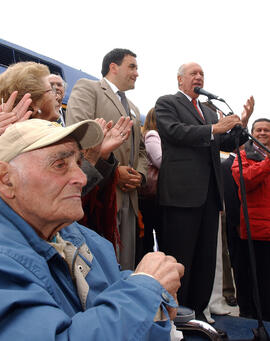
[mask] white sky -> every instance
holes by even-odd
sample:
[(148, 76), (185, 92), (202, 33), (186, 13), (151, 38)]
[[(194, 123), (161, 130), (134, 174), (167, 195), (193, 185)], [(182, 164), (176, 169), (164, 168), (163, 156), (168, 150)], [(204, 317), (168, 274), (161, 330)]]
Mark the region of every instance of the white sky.
[(139, 77), (136, 83), (136, 89), (129, 91), (127, 95), (139, 108), (142, 114), (147, 113), (159, 96), (177, 91), (176, 73), (179, 66), (186, 62), (193, 61), (198, 63), (203, 67), (205, 74), (205, 89), (225, 99), (236, 114), (240, 113), (247, 98), (253, 94), (255, 98), (255, 110), (250, 122), (259, 117), (270, 117), (268, 106), (268, 91), (270, 76), (269, 63), (270, 59), (269, 44), (270, 21), (269, 16), (269, 0), (206, 0), (202, 1), (196, 0), (143, 0), (132, 1), (126, 0), (78, 0), (74, 1), (52, 0), (41, 1), (37, 0), (14, 0), (6, 2), (1, 14), (0, 26), (1, 38), (62, 62), (68, 65), (82, 70), (99, 78), (103, 56), (114, 47), (128, 48), (136, 53), (139, 67)]

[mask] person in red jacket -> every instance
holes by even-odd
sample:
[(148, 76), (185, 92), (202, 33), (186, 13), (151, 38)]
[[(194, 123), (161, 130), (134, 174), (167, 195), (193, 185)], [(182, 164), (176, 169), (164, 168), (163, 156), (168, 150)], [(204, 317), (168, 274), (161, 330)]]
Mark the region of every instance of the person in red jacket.
[[(243, 174), (246, 190), (246, 195), (250, 224), (251, 234), (253, 241), (256, 263), (258, 285), (263, 317), (264, 320), (270, 321), (270, 268), (268, 262), (270, 258), (270, 154), (264, 151), (261, 147), (251, 140), (245, 144), (245, 148), (241, 153), (241, 157), (243, 165)], [(270, 120), (265, 118), (261, 118), (254, 121), (251, 132), (254, 137), (269, 149), (270, 147)], [(247, 235), (246, 227), (241, 204), (240, 223), (240, 237), (246, 241)], [(233, 176), (240, 189), (240, 178), (238, 158), (236, 158), (232, 167)], [(253, 317), (256, 317), (256, 311), (252, 312)], [(239, 189), (239, 197), (241, 197)]]

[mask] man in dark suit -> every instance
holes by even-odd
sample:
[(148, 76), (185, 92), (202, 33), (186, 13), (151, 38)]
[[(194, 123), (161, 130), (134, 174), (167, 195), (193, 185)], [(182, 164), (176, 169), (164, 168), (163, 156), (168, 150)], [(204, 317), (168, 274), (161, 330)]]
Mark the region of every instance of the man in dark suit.
[[(222, 207), (222, 187), (220, 169), (220, 149), (231, 152), (235, 147), (234, 137), (228, 131), (239, 124), (245, 127), (253, 110), (254, 101), (252, 97), (248, 100), (242, 115), (242, 120), (236, 115), (227, 116), (219, 120), (215, 112), (200, 103), (197, 99), (198, 95), (194, 91), (194, 87), (204, 87), (204, 74), (202, 68), (197, 63), (189, 63), (181, 66), (178, 71), (178, 78), (179, 92), (174, 95), (161, 96), (156, 103), (157, 124), (162, 144), (162, 162), (159, 174), (159, 202), (162, 207), (163, 217), (162, 226), (162, 251), (167, 252), (175, 257), (185, 265), (185, 274), (181, 290), (178, 297), (180, 304), (188, 306), (194, 309), (198, 319), (205, 319), (203, 312), (209, 301), (212, 289), (215, 271), (218, 222), (218, 214)], [(241, 135), (241, 143), (245, 142), (247, 138)]]

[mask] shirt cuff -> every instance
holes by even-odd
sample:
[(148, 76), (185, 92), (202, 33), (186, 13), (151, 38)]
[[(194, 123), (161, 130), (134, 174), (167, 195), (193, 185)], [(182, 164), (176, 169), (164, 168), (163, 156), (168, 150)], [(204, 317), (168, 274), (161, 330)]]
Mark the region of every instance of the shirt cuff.
[(155, 279), (154, 276), (151, 275), (143, 272), (139, 272), (135, 273), (132, 273), (131, 276), (142, 275), (148, 276), (154, 279)]
[(174, 308), (178, 306), (175, 300), (171, 294), (160, 284), (158, 280), (157, 280), (151, 275), (141, 272), (137, 272), (139, 273), (133, 273), (129, 276), (130, 280), (132, 277), (135, 281), (135, 277), (138, 284), (139, 284), (144, 287), (154, 291), (160, 295), (161, 297), (161, 303), (162, 303), (169, 306)]

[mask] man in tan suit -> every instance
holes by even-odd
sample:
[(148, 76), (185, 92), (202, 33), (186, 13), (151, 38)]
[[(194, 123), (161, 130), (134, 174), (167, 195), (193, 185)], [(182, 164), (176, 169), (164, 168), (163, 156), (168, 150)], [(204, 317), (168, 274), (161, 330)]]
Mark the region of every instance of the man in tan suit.
[(141, 139), (140, 126), (140, 115), (137, 107), (125, 97), (125, 91), (134, 89), (136, 80), (138, 76), (137, 68), (136, 55), (129, 50), (121, 49), (114, 49), (104, 57), (102, 65), (102, 72), (103, 78), (99, 81), (94, 81), (87, 79), (80, 79), (75, 85), (72, 91), (68, 102), (66, 118), (67, 125), (87, 119), (103, 118), (107, 121), (112, 120), (115, 124), (121, 116), (125, 117), (129, 115), (133, 122), (132, 132), (127, 142), (121, 145), (114, 153), (116, 158), (119, 162), (118, 170), (119, 176), (117, 188), (117, 219), (121, 240), (121, 247), (119, 260), (123, 269), (133, 269), (135, 265), (136, 216), (138, 211), (138, 203), (137, 188), (146, 181), (147, 161), (145, 149)]

